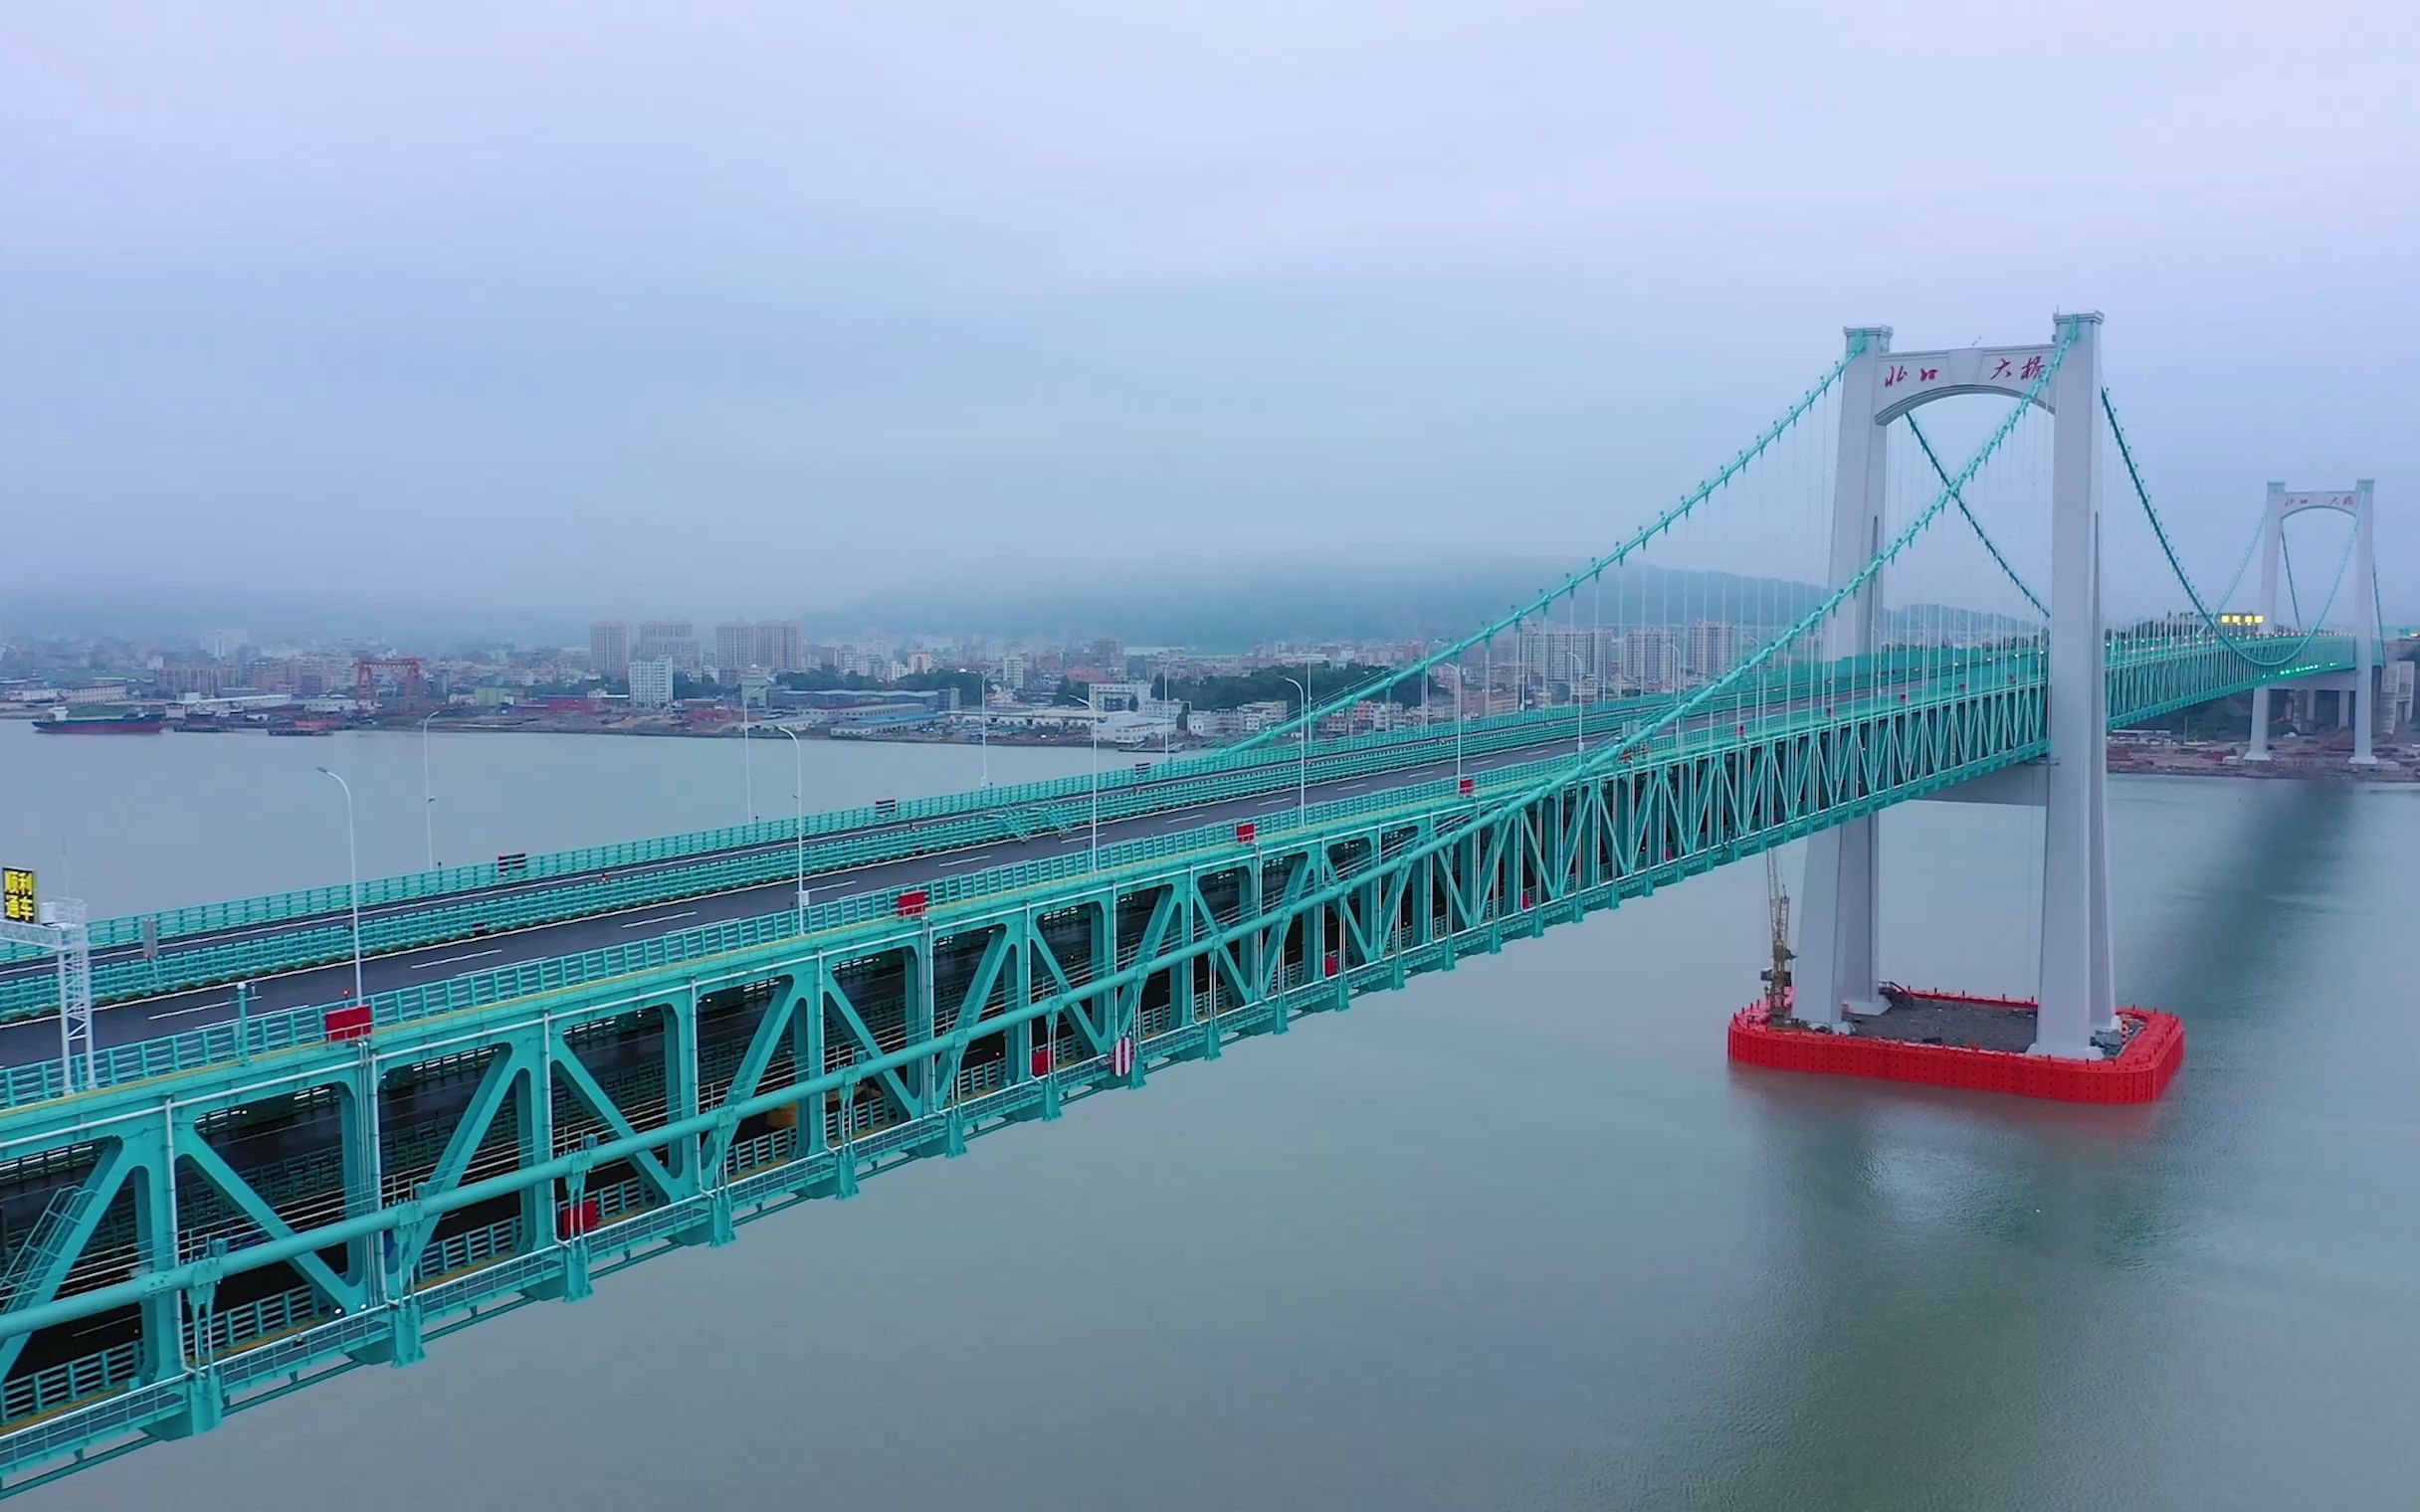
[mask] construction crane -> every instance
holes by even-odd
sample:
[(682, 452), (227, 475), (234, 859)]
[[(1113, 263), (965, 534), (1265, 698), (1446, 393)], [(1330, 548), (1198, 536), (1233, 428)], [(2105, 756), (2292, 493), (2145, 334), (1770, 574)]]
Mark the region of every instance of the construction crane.
[(1771, 966), (1758, 974), (1766, 986), (1764, 999), (1769, 1019), (1778, 1020), (1790, 1017), (1791, 960), (1795, 957), (1788, 944), (1790, 899), (1781, 879), (1776, 849), (1765, 851), (1765, 868), (1771, 955)]

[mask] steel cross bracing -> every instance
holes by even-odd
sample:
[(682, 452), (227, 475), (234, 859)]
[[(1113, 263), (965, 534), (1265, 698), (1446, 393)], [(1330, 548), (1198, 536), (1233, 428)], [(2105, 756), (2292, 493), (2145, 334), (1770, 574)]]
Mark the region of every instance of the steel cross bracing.
[[(1013, 1124), (1257, 1034), (1790, 839), (2037, 757), (2044, 750), (2041, 664), (2029, 656), (1979, 659), (1958, 677), (1775, 720), (1741, 739), (1728, 728), (1687, 730), (1530, 796), (1535, 773), (1499, 774), (1476, 795), (1423, 790), (1243, 846), (1214, 831), (1185, 836), (1185, 849), (999, 894), (940, 901), (924, 917), (874, 919), (453, 1013), (383, 1024), (373, 1040), (309, 1044), (46, 1102), (0, 1115), (0, 1229), (18, 1241), (0, 1263), (0, 1476), (40, 1478), (63, 1453), (101, 1454), (211, 1425), (224, 1414), (357, 1364), (416, 1360), (428, 1341), (520, 1301), (584, 1296), (597, 1276), (677, 1244), (724, 1242), (748, 1219), (814, 1196), (849, 1196), (864, 1177)], [(2112, 716), (2210, 698), (2246, 674), (2239, 661), (2214, 646), (2113, 649)]]
[[(1585, 750), (1453, 783), (1419, 783), (1261, 820), (1262, 830), (1205, 828), (952, 877), (834, 910), (803, 908), (374, 996), (372, 1034), (336, 1042), (308, 1013), (108, 1049), (82, 1090), (9, 1067), (0, 1119), (0, 1481), (20, 1489), (366, 1363), (410, 1364), (443, 1334), (527, 1301), (582, 1298), (600, 1275), (679, 1245), (726, 1243), (744, 1221), (818, 1196), (850, 1197), (865, 1177), (1023, 1121), (1232, 1043), (1706, 869), (2035, 759), (2076, 737), (2074, 668), (2098, 666), (2086, 721), (2097, 756), (2099, 727), (2286, 678), (2354, 665), (2354, 639), (2316, 634), (2248, 656), (2222, 632), (2104, 634), (2064, 610), (2043, 641), (1959, 652), (1859, 647), (1832, 631), (1866, 613), (1866, 587), (1951, 503), (1980, 537), (1963, 492), (2098, 316), (2067, 317), (2017, 408), (1954, 474), (1934, 501), (1867, 559), (1836, 555), (1832, 591), (1796, 624), (1709, 684), (1636, 707)], [(1842, 376), (1839, 366), (1765, 440), (1632, 542), (1670, 526)], [(2087, 341), (2068, 388), (2096, 384), (2097, 346)], [(2081, 579), (2054, 571), (2053, 604), (2074, 603)]]
[[(365, 944), (371, 956), (731, 890), (786, 878), (801, 868), (810, 877), (852, 867), (1069, 831), (1090, 815), (1090, 777), (1083, 776), (911, 802), (889, 814), (867, 809), (807, 816), (812, 842), (800, 855), (794, 820), (533, 856), (505, 882), (490, 867), (456, 867), (364, 882)], [(349, 892), (341, 885), (101, 921), (91, 926), (94, 946), (114, 951), (98, 968), (96, 995), (102, 1003), (133, 1001), (350, 959)], [(1176, 812), (1239, 796), (1293, 789), (1298, 779), (1297, 754), (1240, 756), (1225, 751), (1102, 774), (1102, 815), (1110, 820)], [(1437, 760), (1456, 741), (1452, 734), (1417, 730), (1314, 742), (1307, 775), (1315, 781), (1384, 773)], [(1459, 742), (1468, 755), (1504, 752), (1560, 740), (1565, 720), (1549, 709), (1470, 721)], [(28, 952), (13, 973), (0, 940), (0, 1022), (50, 1014), (58, 1002), (54, 980)], [(1601, 716), (1615, 720), (1672, 702), (1668, 693), (1604, 701)], [(133, 949), (148, 921), (163, 950)]]
[(53, 1002), (60, 1027), (60, 1061), (63, 1090), (98, 1086), (93, 1028), (94, 1004), (89, 932), (84, 904), (73, 897), (48, 900), (49, 921), (40, 923), (0, 920), (0, 942), (32, 947), (55, 956)]

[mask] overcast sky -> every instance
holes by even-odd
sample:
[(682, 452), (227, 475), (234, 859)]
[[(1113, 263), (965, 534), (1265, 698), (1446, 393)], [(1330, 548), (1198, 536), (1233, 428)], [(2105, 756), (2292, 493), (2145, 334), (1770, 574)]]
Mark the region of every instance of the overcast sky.
[(1844, 323), (1891, 322), (1900, 347), (2039, 339), (2057, 306), (2106, 310), (2108, 371), (2192, 565), (2224, 579), (2271, 476), (2316, 485), (2374, 475), (2390, 614), (2420, 556), (2420, 60), (2411, 5), (2086, 2), (1703, 5), (1305, 3), (235, 5), (15, 5), (0, 23), (0, 583), (350, 583), (379, 598), (518, 599), (575, 613), (790, 614), (926, 572), (1241, 557), (1389, 539), (1564, 556), (1599, 548), (1729, 456), (1838, 353)]

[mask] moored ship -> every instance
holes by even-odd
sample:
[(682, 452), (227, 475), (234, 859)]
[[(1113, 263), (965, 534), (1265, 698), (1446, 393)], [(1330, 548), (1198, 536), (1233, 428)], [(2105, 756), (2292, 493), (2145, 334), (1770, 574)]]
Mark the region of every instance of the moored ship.
[(50, 716), (34, 721), (34, 729), (43, 733), (105, 734), (158, 734), (164, 727), (164, 717), (158, 710), (142, 710), (116, 705), (64, 706)]

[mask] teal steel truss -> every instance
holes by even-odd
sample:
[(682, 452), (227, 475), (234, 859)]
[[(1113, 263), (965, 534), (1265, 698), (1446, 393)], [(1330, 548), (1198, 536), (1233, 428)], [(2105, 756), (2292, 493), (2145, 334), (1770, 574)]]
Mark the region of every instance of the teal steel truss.
[(0, 1116), (1, 1478), (20, 1486), (148, 1441), (207, 1429), (225, 1416), (366, 1363), (410, 1364), (443, 1335), (511, 1307), (584, 1297), (603, 1275), (676, 1246), (726, 1243), (749, 1219), (818, 1197), (848, 1198), (872, 1175), (1064, 1108), (1383, 988), (1794, 838), (2041, 755), (2044, 701), (2037, 677), (2019, 675), (1777, 715), (1743, 736), (1729, 726), (1681, 732), (1592, 766), (1540, 763), (1471, 795), (1426, 789), (1247, 843), (1200, 831), (1166, 853), (612, 975), (456, 1011), (393, 1019), (364, 1040), (311, 1042), (34, 1104)]

